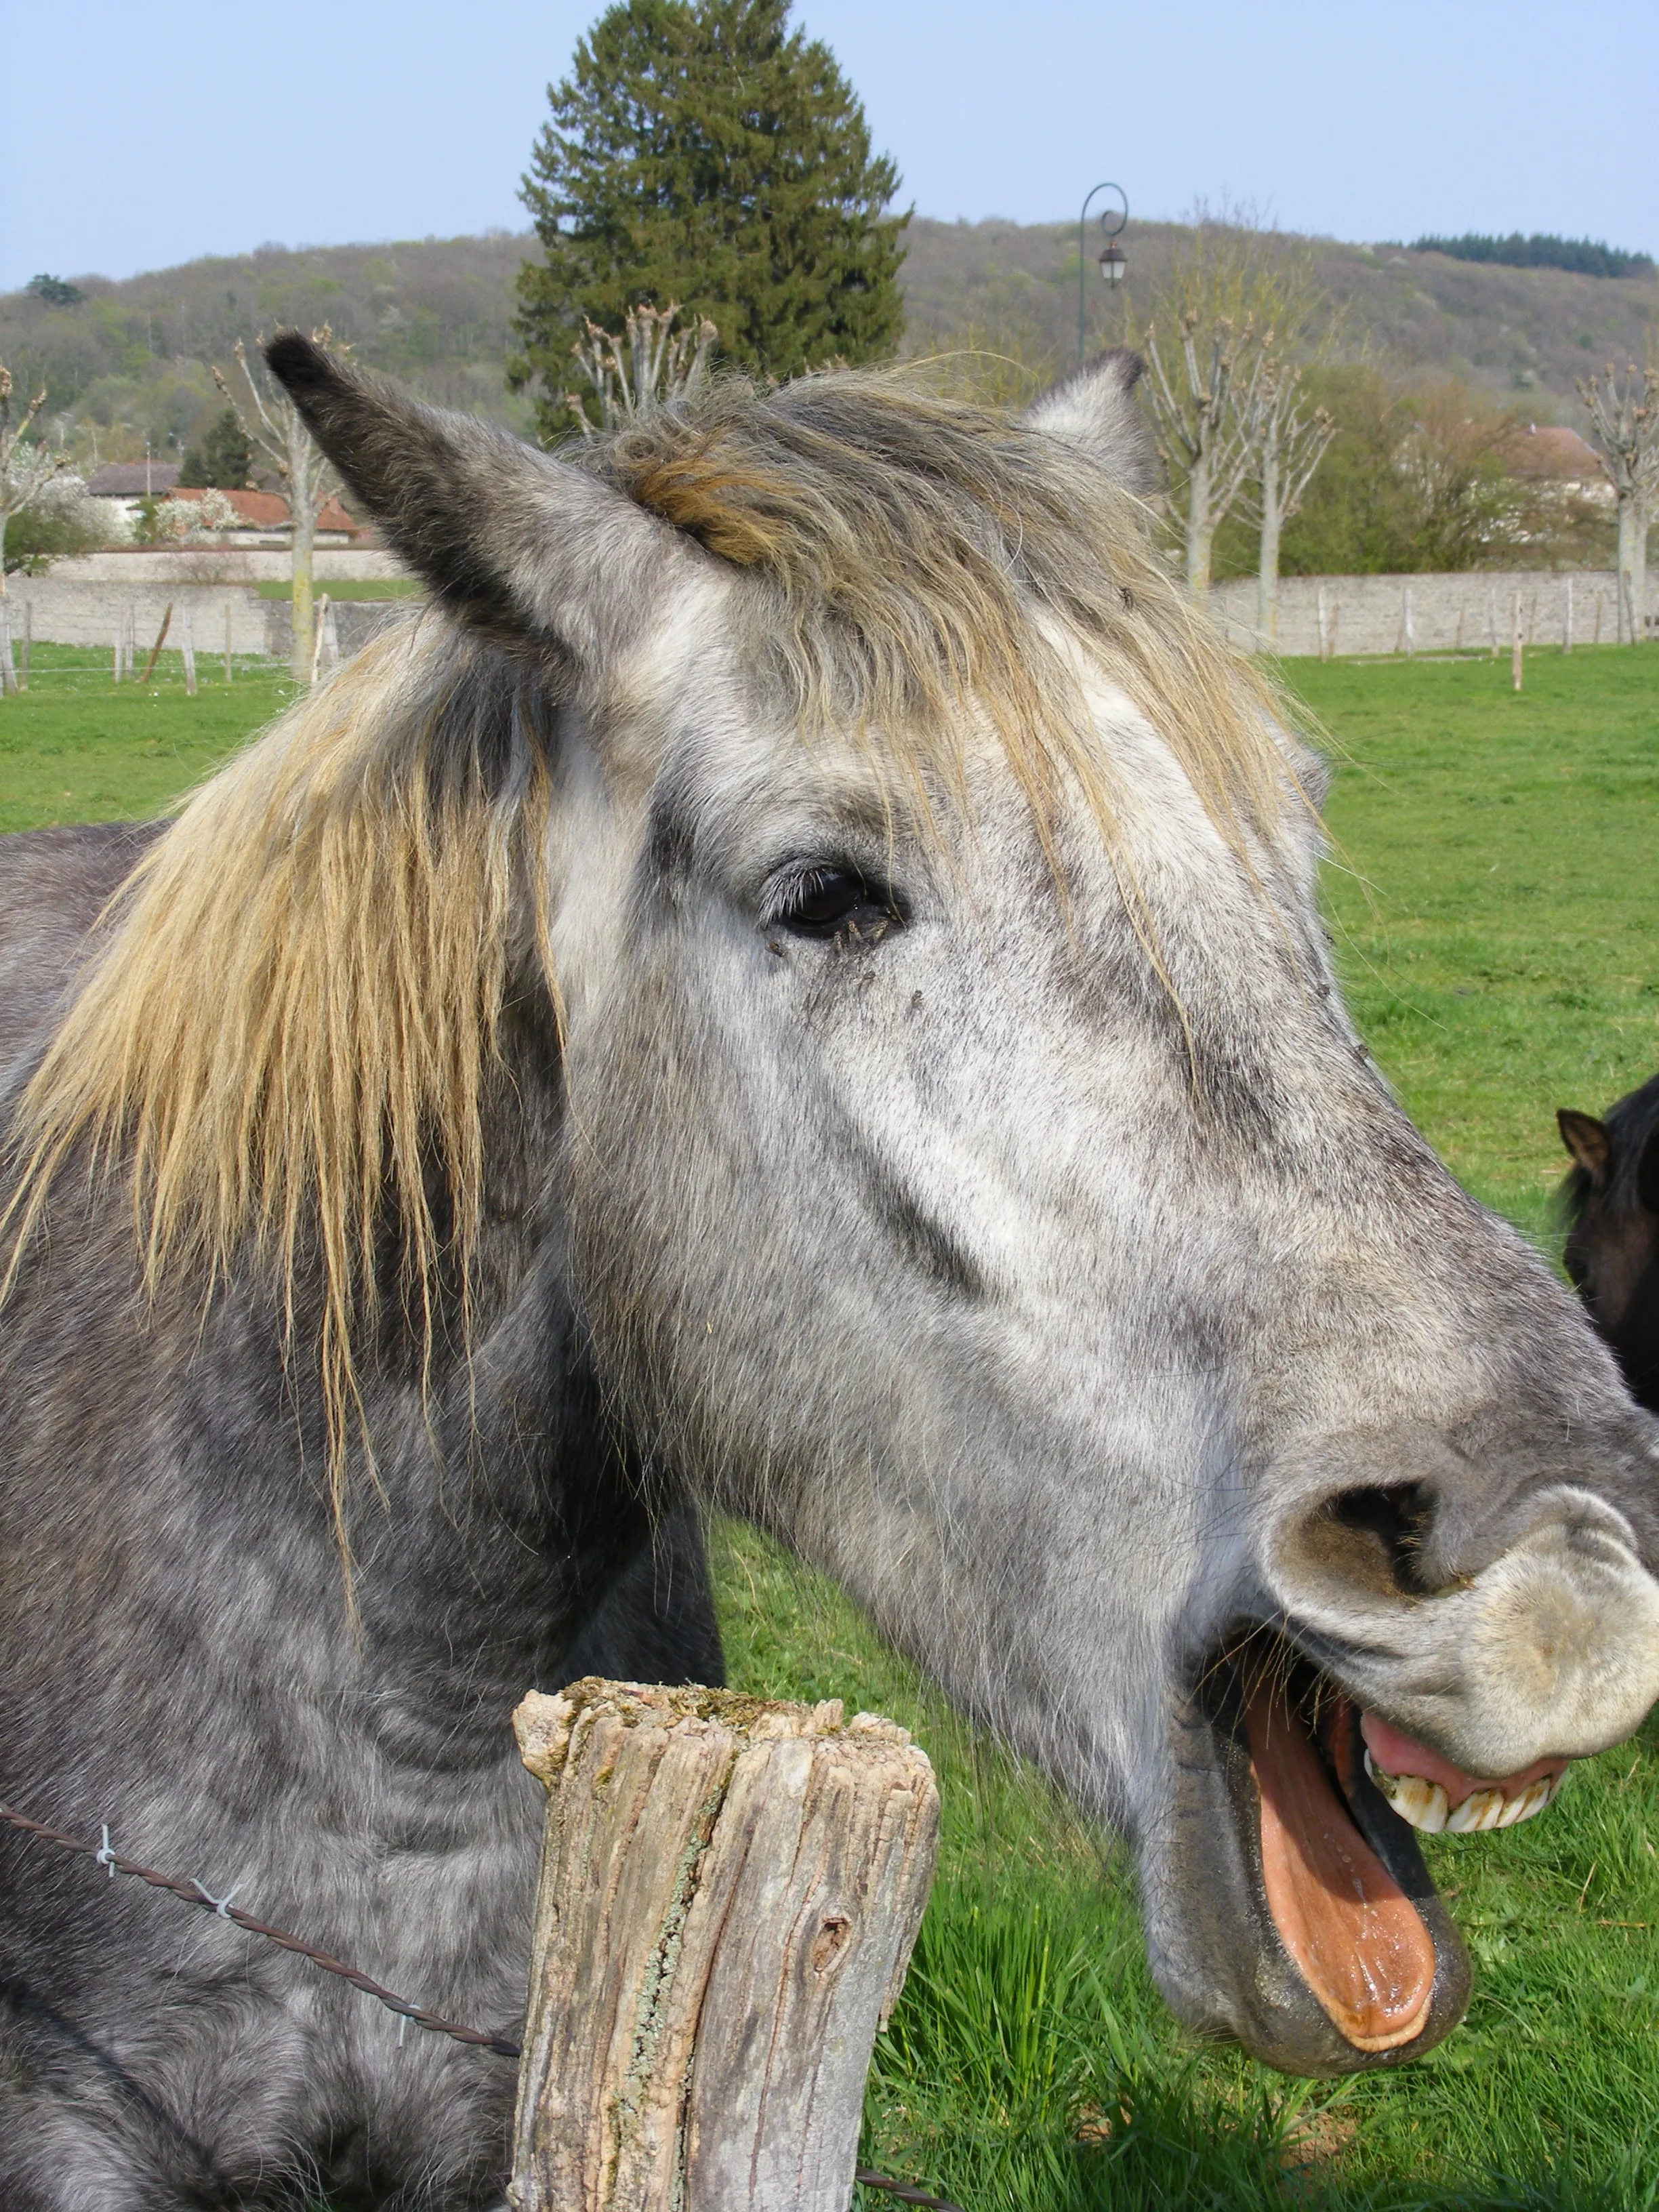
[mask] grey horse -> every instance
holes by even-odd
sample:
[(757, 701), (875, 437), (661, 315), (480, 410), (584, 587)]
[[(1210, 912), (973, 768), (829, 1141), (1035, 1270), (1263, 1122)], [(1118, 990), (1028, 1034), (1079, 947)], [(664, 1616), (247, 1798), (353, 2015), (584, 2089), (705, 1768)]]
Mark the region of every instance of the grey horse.
[[(1328, 2075), (1409, 2060), (1455, 2025), (1469, 1971), (1413, 1831), (1493, 1826), (1539, 1811), (1570, 1761), (1627, 1736), (1659, 1692), (1654, 1435), (1575, 1303), (1518, 1238), (1458, 1189), (1396, 1106), (1344, 1015), (1316, 912), (1318, 775), (1273, 698), (1183, 601), (1148, 550), (1133, 356), (1110, 355), (1012, 420), (862, 373), (712, 391), (580, 452), (545, 456), (478, 422), (416, 407), (289, 333), (268, 358), (352, 489), (431, 589), (432, 606), (360, 656), (203, 787), (169, 825), (22, 836), (0, 853), (0, 1107), (9, 1129), (0, 1359), (0, 1799), (25, 1814), (204, 1881), (450, 2015), (510, 2033), (521, 2014), (538, 1808), (507, 1725), (517, 1697), (589, 1668), (643, 1677), (719, 1674), (698, 1511), (745, 1515), (831, 1573), (951, 1694), (1133, 1843), (1152, 1971), (1180, 2018), (1289, 2069)], [(500, 2197), (512, 2069), (422, 2034), (227, 1924), (0, 1831), (0, 2200), (9, 2212), (137, 2212), (334, 2194), (341, 2203), (474, 2208)]]

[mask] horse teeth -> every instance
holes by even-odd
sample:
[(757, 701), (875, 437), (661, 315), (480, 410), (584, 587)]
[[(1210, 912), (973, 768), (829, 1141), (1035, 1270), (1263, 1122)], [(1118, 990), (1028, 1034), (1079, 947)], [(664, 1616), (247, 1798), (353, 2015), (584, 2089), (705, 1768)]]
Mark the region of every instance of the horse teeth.
[(1549, 1805), (1559, 1794), (1566, 1777), (1564, 1771), (1536, 1779), (1507, 1805), (1500, 1826), (1512, 1826), (1534, 1816)]
[(1443, 1787), (1415, 1775), (1392, 1776), (1375, 1765), (1368, 1748), (1364, 1758), (1366, 1771), (1378, 1790), (1399, 1816), (1414, 1827), (1428, 1832), (1441, 1832), (1448, 1824), (1448, 1799)]
[(1392, 1776), (1376, 1765), (1368, 1748), (1363, 1759), (1366, 1773), (1395, 1812), (1411, 1825), (1429, 1832), (1468, 1833), (1509, 1827), (1531, 1818), (1548, 1806), (1558, 1795), (1565, 1779), (1565, 1771), (1537, 1778), (1511, 1798), (1495, 1786), (1475, 1790), (1451, 1808), (1443, 1788), (1416, 1775)]
[(1514, 1797), (1507, 1800), (1497, 1824), (1500, 1827), (1512, 1826), (1533, 1816), (1547, 1804), (1550, 1794), (1546, 1778), (1531, 1783)]
[(1507, 1801), (1500, 1789), (1490, 1788), (1473, 1791), (1449, 1813), (1445, 1823), (1446, 1832), (1459, 1833), (1476, 1832), (1492, 1829), (1500, 1825)]

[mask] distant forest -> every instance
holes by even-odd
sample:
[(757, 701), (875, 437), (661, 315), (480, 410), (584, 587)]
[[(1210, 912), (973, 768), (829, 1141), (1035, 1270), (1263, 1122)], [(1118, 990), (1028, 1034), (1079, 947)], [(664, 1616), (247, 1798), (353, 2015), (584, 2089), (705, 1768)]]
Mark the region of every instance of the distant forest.
[[(0, 356), (21, 386), (47, 387), (48, 421), (87, 464), (174, 452), (201, 438), (222, 406), (209, 367), (229, 368), (234, 343), (284, 325), (329, 325), (357, 358), (434, 402), (491, 416), (517, 431), (530, 428), (529, 402), (506, 387), (515, 276), (535, 239), (499, 232), (482, 236), (288, 250), (270, 246), (118, 281), (70, 271), (0, 298)], [(1444, 374), (1545, 420), (1577, 418), (1575, 380), (1601, 361), (1643, 358), (1655, 301), (1651, 279), (1635, 274), (1611, 282), (1550, 266), (1482, 265), (1434, 252), (1306, 240), (1319, 289), (1345, 313), (1343, 349), (1395, 374)], [(1012, 398), (1075, 362), (1079, 274), (1076, 224), (945, 223), (917, 217), (906, 233), (904, 353), (975, 349), (1007, 358)], [(1123, 236), (1128, 280), (1109, 295), (1090, 262), (1084, 271), (1090, 345), (1140, 336), (1165, 269), (1191, 235), (1182, 226), (1133, 221)]]
[(1553, 234), (1522, 235), (1517, 233), (1504, 237), (1473, 234), (1455, 237), (1423, 236), (1413, 241), (1412, 251), (1437, 252), (1461, 260), (1521, 268), (1552, 268), (1593, 276), (1618, 278), (1653, 273), (1656, 264), (1651, 256), (1638, 252), (1626, 252), (1589, 239), (1571, 240)]
[[(1285, 574), (1450, 568), (1498, 557), (1521, 530), (1529, 560), (1577, 564), (1604, 556), (1601, 511), (1528, 519), (1497, 483), (1504, 439), (1529, 423), (1582, 422), (1577, 381), (1603, 362), (1644, 359), (1656, 325), (1652, 264), (1626, 255), (1625, 276), (1469, 258), (1429, 240), (1418, 249), (1281, 237), (1263, 245), (1301, 257), (1322, 307), (1310, 337), (1328, 329), (1332, 354), (1311, 376), (1340, 434), (1281, 548)], [(422, 398), (530, 431), (529, 401), (507, 387), (515, 276), (535, 238), (499, 231), (482, 236), (288, 250), (273, 246), (114, 281), (73, 271), (0, 296), (0, 356), (22, 389), (47, 388), (46, 423), (87, 471), (103, 460), (181, 456), (206, 436), (224, 410), (210, 368), (229, 368), (234, 344), (285, 325), (331, 328), (333, 343)], [(906, 233), (904, 356), (933, 357), (939, 375), (978, 397), (1018, 404), (1076, 363), (1080, 276), (1090, 346), (1142, 341), (1170, 271), (1193, 241), (1185, 226), (1134, 221), (1122, 236), (1127, 279), (1108, 290), (1090, 254), (1079, 269), (1076, 224), (944, 223), (916, 217)], [(1247, 517), (1234, 515), (1216, 543), (1217, 574), (1246, 571), (1255, 556)], [(1441, 491), (1468, 480), (1451, 518), (1414, 495), (1431, 477)]]

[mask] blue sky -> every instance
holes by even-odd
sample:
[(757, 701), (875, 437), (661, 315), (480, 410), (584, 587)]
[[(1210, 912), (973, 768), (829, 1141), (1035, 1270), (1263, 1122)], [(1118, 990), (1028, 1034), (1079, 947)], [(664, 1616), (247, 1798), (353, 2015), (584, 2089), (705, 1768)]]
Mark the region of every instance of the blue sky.
[[(1442, 230), (1547, 229), (1659, 252), (1659, 9), (1655, 0), (1609, 0), (1589, 15), (1525, 0), (1398, 0), (1388, 9), (1300, 0), (1122, 7), (1058, 0), (797, 0), (797, 20), (829, 41), (865, 101), (877, 144), (896, 156), (918, 212), (945, 218), (1061, 219), (1099, 178), (1120, 179), (1137, 216), (1169, 217), (1225, 194), (1294, 228), (1365, 240)], [(562, 0), (284, 0), (257, 9), (206, 0), (58, 0), (46, 11), (0, 0), (0, 33), (9, 60), (0, 104), (0, 289), (40, 271), (116, 275), (256, 246), (448, 234), (524, 222), (515, 190), (553, 78), (597, 8)]]

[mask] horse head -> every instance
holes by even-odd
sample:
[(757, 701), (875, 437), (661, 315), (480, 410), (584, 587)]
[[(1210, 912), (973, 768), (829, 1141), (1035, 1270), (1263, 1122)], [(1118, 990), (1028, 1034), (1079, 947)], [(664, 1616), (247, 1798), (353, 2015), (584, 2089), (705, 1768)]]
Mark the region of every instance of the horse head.
[(1602, 1120), (1567, 1108), (1558, 1110), (1558, 1127), (1574, 1163), (1558, 1197), (1567, 1230), (1563, 1256), (1569, 1273), (1598, 1329), (1610, 1343), (1629, 1388), (1641, 1404), (1659, 1412), (1659, 1077), (1619, 1100)]
[(548, 789), (536, 921), (519, 946), (557, 994), (566, 1103), (554, 1164), (582, 1318), (605, 1389), (645, 1458), (770, 1529), (836, 1577), (951, 1694), (1134, 1843), (1153, 1970), (1178, 2014), (1285, 2067), (1327, 2074), (1395, 2063), (1428, 2049), (1460, 2016), (1469, 1972), (1413, 1831), (1502, 1825), (1547, 1803), (1566, 1764), (1627, 1736), (1659, 1692), (1659, 1537), (1651, 1434), (1574, 1302), (1521, 1238), (1464, 1195), (1400, 1111), (1346, 1016), (1316, 910), (1318, 768), (1262, 684), (1184, 602), (1148, 550), (1133, 490), (1145, 472), (1128, 355), (1110, 355), (1012, 422), (866, 374), (816, 376), (765, 396), (732, 384), (579, 451), (547, 456), (480, 423), (420, 408), (287, 334), (268, 358), (349, 485), (460, 625), (532, 675), (550, 707), (528, 744)]

